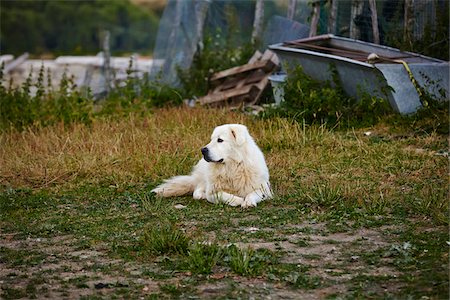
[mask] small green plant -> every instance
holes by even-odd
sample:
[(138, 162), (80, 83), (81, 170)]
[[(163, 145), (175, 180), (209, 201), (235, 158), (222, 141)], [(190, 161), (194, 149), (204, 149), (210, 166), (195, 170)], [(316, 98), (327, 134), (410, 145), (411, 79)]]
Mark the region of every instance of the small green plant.
[(214, 267), (217, 263), (219, 259), (221, 259), (223, 255), (223, 249), (216, 244), (196, 243), (189, 248), (188, 253), (188, 262), (190, 271), (195, 274), (211, 274)]
[(145, 231), (143, 239), (143, 246), (146, 251), (153, 255), (168, 254), (176, 253), (181, 254), (186, 254), (188, 251), (189, 242), (189, 238), (179, 229), (173, 224), (169, 222), (163, 222), (162, 224), (154, 225), (154, 224)]
[(251, 248), (242, 249), (234, 245), (229, 245), (226, 250), (226, 254), (224, 260), (230, 267), (232, 271), (239, 275), (246, 276), (255, 276), (261, 274), (265, 268), (272, 264), (276, 259), (273, 254), (273, 253), (266, 249), (261, 249), (255, 250)]

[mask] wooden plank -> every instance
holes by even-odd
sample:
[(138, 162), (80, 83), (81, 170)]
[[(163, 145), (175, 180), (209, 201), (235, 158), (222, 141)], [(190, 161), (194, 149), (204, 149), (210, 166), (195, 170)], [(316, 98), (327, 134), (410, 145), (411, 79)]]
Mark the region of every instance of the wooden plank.
[(203, 97), (199, 98), (200, 103), (203, 104), (208, 104), (225, 100), (229, 98), (247, 94), (248, 93), (249, 93), (252, 87), (251, 85), (247, 85), (240, 88), (230, 90), (223, 92), (218, 92), (213, 94), (209, 94)]
[(198, 102), (203, 105), (219, 106), (222, 105), (239, 105), (254, 104), (258, 100), (268, 83), (268, 78), (271, 73), (279, 64), (278, 58), (271, 50), (267, 50), (262, 54), (258, 51), (253, 55), (248, 64), (232, 68), (213, 74), (210, 82), (216, 87), (211, 89), (207, 95), (198, 99)]
[(245, 84), (249, 84), (258, 82), (264, 78), (267, 74), (261, 69), (260, 69), (253, 72), (247, 78), (246, 76), (245, 83)]
[(259, 60), (260, 60), (261, 56), (262, 58), (262, 53), (258, 50), (255, 51), (255, 52), (248, 62), (248, 64), (251, 64)]
[(14, 60), (5, 65), (4, 70), (5, 73), (7, 73), (13, 70), (19, 66), (27, 60), (29, 55), (28, 53), (25, 53), (23, 54)]
[(270, 68), (273, 66), (273, 62), (269, 60), (261, 60), (251, 64), (246, 64), (241, 66), (235, 67), (216, 73), (211, 77), (211, 81), (213, 81), (226, 77), (240, 73), (246, 72), (257, 69), (261, 68), (265, 69)]
[(244, 78), (239, 77), (237, 78), (227, 78), (223, 83), (219, 85), (220, 87), (219, 91), (223, 91), (228, 89), (236, 87), (241, 80), (245, 80), (245, 76)]

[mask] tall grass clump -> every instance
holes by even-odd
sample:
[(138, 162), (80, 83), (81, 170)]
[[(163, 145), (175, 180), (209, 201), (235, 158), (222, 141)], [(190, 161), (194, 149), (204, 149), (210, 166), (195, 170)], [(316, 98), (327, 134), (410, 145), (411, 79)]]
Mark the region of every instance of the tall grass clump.
[(184, 232), (177, 228), (175, 224), (168, 222), (163, 222), (157, 225), (153, 224), (148, 227), (143, 236), (143, 250), (151, 255), (172, 254), (186, 254), (188, 250), (190, 239), (186, 236)]
[(251, 248), (244, 249), (236, 246), (237, 245), (231, 245), (226, 248), (226, 254), (224, 260), (228, 265), (234, 273), (244, 276), (255, 276), (263, 273), (264, 270), (268, 268), (268, 266), (275, 262), (276, 258), (274, 257), (273, 253), (266, 249), (259, 249), (255, 250)]
[(213, 244), (203, 243), (195, 243), (189, 247), (187, 260), (189, 267), (190, 271), (195, 274), (210, 274), (213, 272), (213, 268), (217, 265), (218, 261), (223, 257), (224, 252), (222, 248), (218, 245), (214, 243)]

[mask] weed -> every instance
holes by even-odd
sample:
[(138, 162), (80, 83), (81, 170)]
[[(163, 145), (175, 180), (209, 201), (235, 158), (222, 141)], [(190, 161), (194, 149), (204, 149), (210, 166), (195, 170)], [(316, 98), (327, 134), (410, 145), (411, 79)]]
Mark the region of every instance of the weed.
[(144, 233), (142, 244), (143, 244), (143, 248), (151, 254), (165, 254), (178, 253), (183, 254), (188, 253), (189, 239), (181, 230), (176, 227), (176, 225), (168, 222), (163, 222), (159, 224), (152, 224), (148, 226)]
[(187, 261), (188, 259), (189, 269), (193, 274), (211, 274), (213, 269), (216, 265), (223, 255), (223, 250), (216, 244), (199, 243), (195, 243), (189, 247)]
[(226, 255), (224, 260), (230, 267), (232, 271), (239, 275), (248, 276), (253, 276), (261, 274), (266, 267), (273, 263), (275, 258), (271, 252), (267, 250), (263, 249), (254, 250), (251, 248), (242, 249), (234, 245), (229, 245), (226, 250)]
[(312, 276), (302, 273), (293, 272), (284, 277), (283, 280), (287, 282), (289, 284), (296, 288), (309, 289), (315, 289), (321, 286), (322, 280), (319, 276)]
[(175, 297), (181, 296), (182, 292), (176, 285), (172, 284), (163, 284), (159, 286), (161, 291), (165, 293), (169, 294)]

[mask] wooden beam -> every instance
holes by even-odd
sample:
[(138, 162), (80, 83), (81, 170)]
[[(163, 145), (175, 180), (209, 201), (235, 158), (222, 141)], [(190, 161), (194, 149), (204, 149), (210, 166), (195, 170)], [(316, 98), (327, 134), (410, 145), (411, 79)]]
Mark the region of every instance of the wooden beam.
[(261, 60), (256, 62), (252, 64), (246, 64), (241, 66), (235, 67), (216, 73), (211, 77), (211, 81), (215, 81), (219, 79), (227, 77), (233, 75), (250, 71), (261, 68), (264, 70), (266, 70), (270, 69), (274, 67), (274, 63), (269, 59), (267, 60)]

